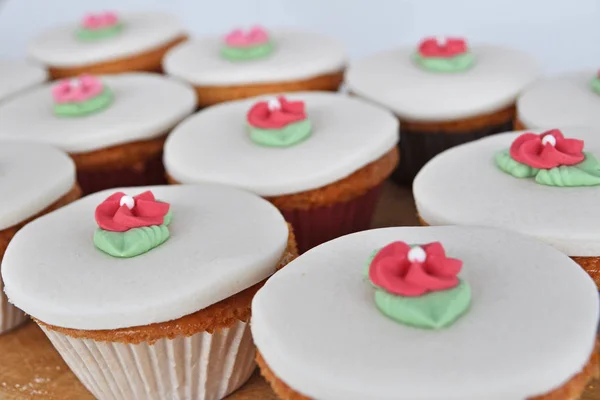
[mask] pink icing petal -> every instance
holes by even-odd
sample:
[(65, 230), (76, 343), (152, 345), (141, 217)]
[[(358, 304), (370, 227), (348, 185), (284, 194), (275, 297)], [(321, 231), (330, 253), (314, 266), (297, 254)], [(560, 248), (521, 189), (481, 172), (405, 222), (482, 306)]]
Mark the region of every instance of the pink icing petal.
[(225, 45), (232, 47), (248, 47), (260, 45), (268, 42), (269, 38), (268, 34), (266, 30), (259, 26), (255, 26), (247, 32), (240, 29), (236, 29), (231, 32), (225, 36)]
[(74, 102), (74, 103), (83, 102), (99, 95), (104, 89), (102, 82), (98, 78), (88, 75), (83, 75), (83, 76), (67, 80), (60, 81), (52, 90), (52, 94), (55, 102), (59, 104)]
[(445, 255), (445, 251), (441, 243), (439, 242), (434, 242), (421, 247), (425, 250), (425, 251), (428, 257), (430, 256), (434, 256), (436, 255), (444, 257)]
[(67, 79), (62, 81), (60, 81), (55, 85), (51, 88), (53, 98), (56, 103), (64, 103), (70, 100), (69, 94), (71, 89), (70, 83)]
[(281, 109), (269, 110), (268, 102), (264, 101), (259, 102), (252, 106), (247, 115), (248, 124), (253, 127), (265, 129), (280, 129), (290, 124), (304, 120), (308, 117), (305, 112), (305, 103), (301, 101), (288, 101), (283, 97), (279, 97), (278, 99), (281, 105)]
[(381, 249), (374, 257), (369, 267), (369, 278), (374, 285), (384, 289), (392, 294), (404, 296), (420, 296), (430, 291), (445, 290), (457, 286), (459, 282), (457, 275), (462, 267), (462, 261), (446, 257), (444, 248), (438, 241), (422, 246), (427, 256), (423, 262), (410, 262), (407, 256), (412, 247), (403, 242), (393, 242)]
[(164, 221), (164, 215), (142, 216), (138, 215), (138, 213), (130, 210), (125, 204), (118, 209), (113, 218), (113, 220), (117, 223), (127, 227), (128, 229), (156, 225), (161, 225)]
[(93, 30), (107, 28), (116, 25), (118, 22), (118, 17), (116, 13), (112, 12), (104, 12), (106, 13), (92, 14), (88, 14), (83, 18), (82, 23), (83, 28)]
[(445, 290), (457, 286), (459, 282), (458, 278), (456, 276), (450, 277), (442, 277), (431, 275), (426, 272), (423, 264), (419, 263), (413, 263), (404, 280), (409, 284), (423, 288), (429, 291), (434, 291)]
[(461, 38), (446, 38), (445, 44), (440, 44), (437, 39), (433, 37), (430, 37), (423, 40), (420, 44), (418, 50), (419, 54), (423, 57), (450, 58), (468, 52), (468, 47), (465, 39)]
[(170, 206), (166, 203), (144, 200), (136, 200), (136, 215), (140, 217), (149, 218), (156, 218), (161, 222), (157, 224), (162, 224), (164, 216), (168, 213)]
[(135, 201), (140, 200), (154, 201), (156, 200), (152, 192), (151, 191), (141, 192), (140, 194), (133, 197)]
[(418, 284), (416, 285), (406, 280), (404, 275), (409, 271), (404, 271), (405, 273), (399, 273), (398, 269), (391, 260), (387, 260), (384, 264), (373, 273), (373, 277), (375, 280), (372, 279), (373, 283), (384, 288), (389, 292), (397, 295), (412, 296), (416, 296), (424, 294), (426, 292), (426, 288)]
[(126, 231), (128, 228), (114, 221), (113, 217), (120, 207), (118, 201), (110, 201), (106, 200), (106, 201), (102, 203), (96, 208), (95, 217), (96, 221), (101, 229), (112, 231), (118, 231), (116, 232)]
[(115, 25), (118, 23), (119, 19), (116, 13), (114, 12), (107, 12), (104, 14), (104, 18), (106, 25), (110, 26)]
[[(511, 145), (510, 150), (510, 154), (513, 159), (534, 168), (543, 169), (549, 169), (564, 165), (568, 166), (577, 164), (581, 162), (585, 159), (585, 155), (583, 154), (584, 142), (577, 139), (565, 139), (561, 131), (555, 129), (538, 135), (531, 133), (527, 133), (519, 136)], [(545, 143), (542, 140), (549, 135), (553, 136), (555, 140), (555, 145), (549, 142)]]
[(584, 146), (584, 142), (582, 140), (574, 139), (563, 139), (557, 142), (556, 148), (559, 152), (575, 156), (582, 154)]
[(457, 259), (443, 257), (435, 255), (430, 255), (432, 256), (428, 256), (426, 265), (428, 273), (438, 276), (443, 277), (453, 277), (457, 275), (462, 268), (462, 261)]
[(156, 202), (154, 196), (151, 192), (146, 192), (134, 197), (135, 205), (131, 210), (125, 205), (120, 206), (120, 200), (125, 194), (121, 192), (117, 192), (109, 197), (96, 208), (95, 215), (96, 220), (100, 228), (110, 231), (121, 232), (134, 228), (163, 224), (165, 215), (169, 212), (170, 204), (161, 202)]

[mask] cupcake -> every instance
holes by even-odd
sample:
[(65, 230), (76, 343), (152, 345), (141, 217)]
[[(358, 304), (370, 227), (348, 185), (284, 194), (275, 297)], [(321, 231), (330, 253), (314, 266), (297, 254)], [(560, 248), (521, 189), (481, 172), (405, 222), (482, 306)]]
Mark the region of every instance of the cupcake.
[(352, 232), (368, 229), (383, 183), (398, 163), (398, 122), (389, 112), (356, 99), (337, 94), (324, 92), (304, 92), (273, 98), (257, 98), (230, 102), (207, 108), (191, 117), (175, 128), (165, 144), (164, 163), (170, 183), (217, 182), (242, 188), (262, 196), (273, 203), (293, 226), (301, 253), (325, 241)]
[[(26, 144), (15, 142), (1, 142), (0, 147), (0, 187), (3, 194), (0, 204), (0, 264), (2, 262), (4, 254), (9, 243), (17, 232), (27, 223), (38, 217), (73, 201), (80, 196), (80, 190), (75, 181), (75, 167), (69, 156), (50, 146), (39, 144)], [(9, 303), (2, 289), (4, 285), (0, 278), (0, 334), (9, 331), (27, 320), (24, 313)]]
[(600, 128), (600, 71), (587, 70), (570, 73), (540, 81), (523, 92), (517, 102), (517, 129), (530, 129), (556, 127), (593, 127)]
[(46, 81), (48, 76), (46, 70), (40, 66), (29, 62), (0, 59), (0, 103), (1, 103), (20, 93), (39, 85)]
[(589, 381), (598, 374), (596, 331), (599, 313), (598, 294), (592, 280), (566, 256), (544, 244), (508, 231), (463, 227), (398, 227), (361, 232), (331, 241), (300, 257), (266, 283), (253, 299), (251, 329), (258, 351), (257, 359), (262, 373), (281, 400), (362, 400), (517, 399), (540, 400), (579, 398)]
[(112, 187), (157, 184), (165, 183), (162, 161), (162, 149), (166, 136), (172, 128), (195, 110), (195, 97), (192, 88), (172, 79), (155, 74), (143, 73), (128, 73), (111, 76), (94, 76), (86, 75), (52, 84), (43, 85), (0, 105), (0, 139), (16, 139), (31, 142), (42, 142), (51, 144), (69, 153), (75, 162), (79, 181), (85, 194)]
[(346, 54), (342, 44), (328, 37), (318, 34), (287, 29), (267, 31), (260, 27), (255, 27), (247, 31), (235, 30), (224, 36), (207, 37), (188, 41), (171, 50), (164, 59), (163, 66), (166, 73), (190, 83), (195, 87), (198, 97), (198, 106), (203, 107), (226, 101), (273, 93), (310, 90), (337, 91), (343, 79), (343, 74), (346, 62)]
[(428, 225), (478, 225), (508, 229), (534, 237), (549, 244), (570, 256), (592, 276), (600, 286), (600, 232), (597, 225), (600, 215), (598, 204), (600, 197), (600, 163), (596, 158), (600, 153), (600, 130), (581, 128), (572, 128), (560, 131), (510, 132), (483, 139), (448, 150), (430, 161), (421, 171), (415, 180), (413, 190), (417, 208), (421, 220)]
[(225, 186), (206, 184), (185, 186), (154, 186), (96, 193), (34, 222), (23, 228), (10, 244), (4, 259), (2, 273), (6, 283), (5, 291), (11, 302), (33, 317), (75, 374), (97, 399), (221, 399), (242, 385), (255, 369), (255, 351), (248, 324), (252, 296), (268, 277), (295, 257), (296, 250), (292, 233), (276, 208), (255, 195)]
[(162, 59), (167, 50), (186, 39), (187, 35), (179, 21), (170, 14), (153, 12), (149, 13), (123, 13), (105, 12), (85, 15), (81, 21), (60, 26), (43, 32), (30, 43), (28, 51), (30, 57), (46, 66), (53, 79), (75, 76), (85, 73), (96, 74), (111, 74), (136, 71), (160, 72)]
[(469, 46), (465, 39), (440, 37), (424, 39), (417, 48), (406, 47), (374, 55), (350, 64), (346, 77), (346, 84), (351, 93), (386, 107), (398, 116), (402, 128), (400, 149), (401, 155), (400, 168), (392, 175), (398, 183), (411, 183), (419, 169), (430, 159), (443, 150), (468, 141), (512, 129), (515, 117), (515, 102), (519, 93), (537, 78), (539, 71), (538, 63), (527, 55), (519, 51), (498, 46), (482, 45)]

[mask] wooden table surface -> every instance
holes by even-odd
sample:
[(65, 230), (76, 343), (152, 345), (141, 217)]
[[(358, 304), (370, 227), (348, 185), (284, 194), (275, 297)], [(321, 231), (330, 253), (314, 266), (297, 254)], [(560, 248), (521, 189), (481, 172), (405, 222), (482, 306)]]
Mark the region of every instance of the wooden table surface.
[[(59, 400), (93, 400), (93, 396), (83, 387), (69, 369), (38, 327), (32, 322), (8, 334), (0, 336), (0, 400), (34, 400), (38, 399)], [(374, 227), (409, 225), (417, 225), (414, 206), (410, 191), (388, 184), (385, 190), (374, 220)], [(245, 386), (227, 398), (227, 400), (278, 400), (257, 371)], [(591, 384), (581, 400), (600, 400), (600, 381)]]

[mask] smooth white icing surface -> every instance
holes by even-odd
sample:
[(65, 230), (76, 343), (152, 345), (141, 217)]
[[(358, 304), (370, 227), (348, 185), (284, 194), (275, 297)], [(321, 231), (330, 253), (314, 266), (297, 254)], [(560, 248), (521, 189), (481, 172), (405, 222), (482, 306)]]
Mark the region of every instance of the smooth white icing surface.
[(149, 73), (124, 73), (126, 74), (100, 76), (101, 80), (110, 87), (114, 95), (114, 101), (108, 108), (97, 113), (81, 117), (62, 118), (54, 115), (50, 83), (34, 89), (0, 106), (0, 139), (16, 139), (24, 141), (49, 143), (71, 153), (86, 152), (130, 142), (155, 138), (165, 134), (175, 125), (194, 111), (196, 103), (195, 93), (192, 88), (171, 78)]
[[(600, 186), (590, 187), (554, 187), (537, 184), (533, 178), (519, 179), (501, 171), (495, 164), (494, 157), (496, 152), (509, 148), (513, 140), (523, 132), (496, 135), (453, 148), (435, 157), (418, 174), (413, 185), (413, 191), (419, 215), (430, 225), (474, 225), (504, 228), (532, 236), (549, 244), (571, 256), (600, 256), (600, 231), (597, 224), (600, 219)], [(584, 150), (600, 157), (600, 130), (572, 128), (563, 130), (564, 136), (585, 140)]]
[(382, 156), (393, 148), (398, 140), (398, 121), (388, 111), (354, 98), (327, 92), (303, 92), (286, 95), (288, 99), (305, 101), (307, 114), (312, 124), (312, 135), (306, 140), (296, 145), (286, 148), (265, 147), (254, 143), (250, 138), (246, 124), (247, 111), (258, 101), (270, 98), (266, 96), (216, 105), (199, 112), (175, 128), (165, 143), (164, 161), (167, 172), (180, 183), (191, 183), (207, 181), (221, 183), (243, 188), (263, 196), (273, 196), (300, 192), (321, 187), (343, 178)]
[(195, 39), (182, 44), (169, 51), (163, 61), (163, 67), (166, 73), (170, 74), (199, 86), (217, 86), (238, 85), (287, 81), (306, 79), (325, 74), (341, 71), (346, 65), (347, 57), (343, 45), (336, 40), (319, 34), (286, 29), (277, 29), (269, 32), (275, 46), (275, 50), (269, 57), (257, 60), (241, 62), (233, 62), (221, 57), (220, 52), (224, 37), (216, 36)]
[[(265, 279), (274, 272), (287, 246), (288, 228), (279, 211), (268, 202), (252, 194), (224, 186), (207, 184), (145, 187), (117, 189), (96, 193), (37, 220), (20, 230), (9, 245), (2, 263), (2, 275), (9, 300), (30, 315), (52, 325), (78, 329), (116, 329), (172, 320), (197, 311), (235, 294)], [(108, 196), (117, 191), (135, 195), (150, 188), (157, 198), (171, 204), (173, 219), (169, 227), (171, 235), (167, 242), (145, 254), (129, 259), (114, 258), (95, 248), (92, 238), (97, 225), (94, 219), (95, 208)]]
[(76, 38), (76, 33), (80, 26), (79, 22), (67, 24), (45, 31), (35, 38), (29, 45), (28, 52), (30, 57), (46, 65), (54, 67), (76, 67), (115, 60), (157, 49), (181, 35), (185, 34), (185, 30), (178, 19), (170, 14), (154, 12), (146, 13), (126, 13), (118, 15), (124, 26), (122, 33), (113, 37), (95, 41), (82, 41)]
[(588, 70), (570, 73), (540, 81), (522, 93), (517, 102), (518, 119), (529, 128), (562, 127), (593, 127), (600, 128), (600, 95), (591, 89), (591, 81), (597, 75), (597, 71)]
[(29, 62), (22, 61), (8, 60), (0, 59), (0, 102), (4, 101), (13, 96), (42, 83), (47, 80), (48, 75), (46, 70), (42, 67)]
[[(582, 369), (593, 352), (598, 319), (598, 294), (595, 284), (579, 266), (564, 255), (541, 243), (510, 232), (483, 228), (449, 227), (405, 227), (366, 231), (342, 237), (310, 250), (271, 278), (255, 297), (252, 306), (251, 328), (255, 342), (266, 362), (276, 375), (292, 388), (310, 398), (322, 400), (520, 400), (551, 391), (567, 381)], [(472, 303), (467, 313), (449, 327), (438, 331), (414, 328), (394, 322), (379, 311), (374, 302), (374, 289), (364, 275), (366, 264), (373, 250), (398, 240), (414, 243), (442, 242), (449, 256), (461, 259), (464, 263), (462, 275), (471, 285)]]
[(467, 71), (454, 73), (437, 73), (426, 70), (416, 64), (413, 59), (415, 48), (406, 47), (377, 54), (357, 61), (350, 65), (346, 74), (346, 84), (351, 92), (389, 108), (401, 118), (417, 121), (441, 121), (465, 118), (496, 111), (513, 103), (520, 92), (535, 80), (541, 72), (539, 64), (531, 57), (517, 50), (488, 45), (476, 45), (471, 48), (476, 63)]
[(75, 183), (75, 166), (71, 159), (61, 151), (50, 146), (41, 144), (30, 144), (8, 141), (0, 141), (0, 191), (2, 195), (0, 202), (0, 231), (22, 222), (40, 212), (55, 202), (70, 191)]

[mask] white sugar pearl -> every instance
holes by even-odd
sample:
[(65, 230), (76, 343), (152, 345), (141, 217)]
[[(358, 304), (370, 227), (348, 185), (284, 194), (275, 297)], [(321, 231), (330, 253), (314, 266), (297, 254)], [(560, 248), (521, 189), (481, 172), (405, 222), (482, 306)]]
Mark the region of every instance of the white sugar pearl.
[(123, 196), (120, 200), (120, 206), (126, 205), (128, 207), (126, 208), (132, 209), (135, 205), (135, 200), (130, 196)]
[(427, 257), (425, 252), (423, 248), (419, 246), (415, 246), (410, 249), (408, 253), (408, 260), (411, 262), (417, 262), (421, 263), (425, 261)]
[(71, 87), (73, 88), (77, 88), (81, 86), (81, 82), (79, 78), (71, 78), (69, 82)]
[(542, 142), (544, 145), (549, 143), (550, 145), (554, 147), (556, 144), (556, 138), (552, 135), (547, 135), (543, 137)]
[(281, 109), (281, 105), (278, 99), (274, 98), (268, 101), (268, 109), (272, 111)]
[(446, 46), (447, 44), (447, 38), (444, 36), (437, 36), (436, 39), (437, 44), (440, 46)]

